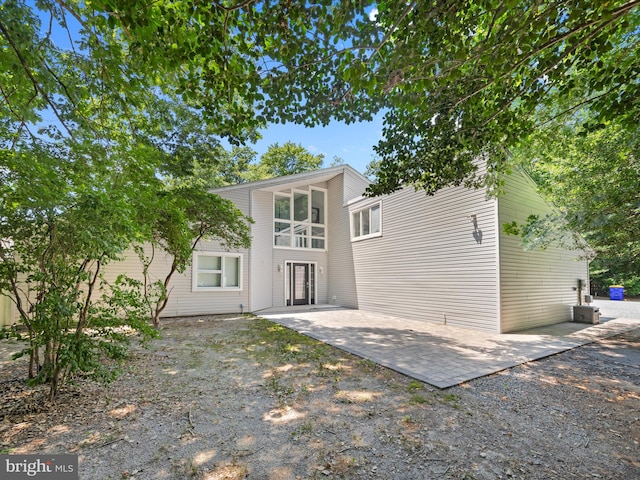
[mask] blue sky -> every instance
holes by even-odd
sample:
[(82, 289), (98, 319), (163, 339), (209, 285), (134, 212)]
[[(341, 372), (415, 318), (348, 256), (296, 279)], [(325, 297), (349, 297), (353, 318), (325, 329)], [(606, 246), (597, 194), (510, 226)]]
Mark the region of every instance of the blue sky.
[[(373, 146), (382, 138), (383, 118), (382, 112), (370, 122), (353, 123), (348, 125), (342, 122), (333, 121), (328, 126), (309, 128), (300, 125), (290, 124), (281, 124), (271, 125), (266, 129), (261, 131), (263, 138), (251, 147), (258, 152), (258, 156), (262, 155), (270, 145), (277, 143), (282, 144), (288, 141), (301, 145), (313, 154), (324, 154), (324, 167), (328, 167), (335, 157), (340, 157), (348, 164), (363, 174), (367, 166), (374, 158)], [(370, 20), (374, 21), (378, 12), (377, 8), (373, 8), (368, 12)]]
[(289, 124), (283, 124), (272, 125), (261, 131), (263, 138), (252, 147), (260, 155), (266, 151), (269, 146), (275, 143), (283, 144), (289, 141), (301, 145), (313, 154), (324, 154), (324, 167), (329, 166), (335, 156), (342, 158), (345, 162), (363, 174), (367, 165), (374, 157), (373, 146), (377, 144), (382, 135), (383, 117), (381, 113), (371, 122), (356, 123), (348, 125), (341, 122), (332, 122), (326, 127), (307, 128), (301, 125)]

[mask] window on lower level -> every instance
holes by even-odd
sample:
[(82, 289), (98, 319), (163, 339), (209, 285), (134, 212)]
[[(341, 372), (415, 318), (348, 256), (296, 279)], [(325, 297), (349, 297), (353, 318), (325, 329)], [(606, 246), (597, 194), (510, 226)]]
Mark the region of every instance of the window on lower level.
[(242, 285), (241, 275), (242, 269), (242, 256), (239, 254), (200, 252), (195, 252), (193, 260), (193, 277), (192, 290), (214, 290), (229, 289), (240, 290)]

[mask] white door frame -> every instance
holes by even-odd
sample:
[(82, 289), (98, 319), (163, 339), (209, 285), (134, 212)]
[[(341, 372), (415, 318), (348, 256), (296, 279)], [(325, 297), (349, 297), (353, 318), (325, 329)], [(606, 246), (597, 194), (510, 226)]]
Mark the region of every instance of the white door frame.
[(302, 264), (308, 267), (309, 283), (306, 294), (307, 298), (307, 305), (317, 304), (317, 287), (318, 271), (317, 262), (313, 261), (299, 260), (286, 260), (284, 263), (284, 304), (287, 306), (293, 306), (293, 287), (291, 276), (292, 269), (294, 264)]

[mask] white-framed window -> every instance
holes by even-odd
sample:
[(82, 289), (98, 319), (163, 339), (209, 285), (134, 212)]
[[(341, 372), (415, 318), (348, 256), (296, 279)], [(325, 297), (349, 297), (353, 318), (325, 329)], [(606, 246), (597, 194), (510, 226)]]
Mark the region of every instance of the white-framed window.
[(192, 267), (193, 272), (192, 287), (192, 291), (242, 290), (242, 254), (207, 252), (194, 252)]
[(310, 190), (293, 190), (289, 192), (275, 192), (274, 197), (274, 246), (282, 248), (311, 249), (326, 249), (326, 223), (327, 201), (327, 190), (311, 186)]
[(382, 235), (382, 214), (381, 201), (365, 208), (355, 211), (351, 213), (351, 236), (352, 240), (357, 240), (380, 236)]

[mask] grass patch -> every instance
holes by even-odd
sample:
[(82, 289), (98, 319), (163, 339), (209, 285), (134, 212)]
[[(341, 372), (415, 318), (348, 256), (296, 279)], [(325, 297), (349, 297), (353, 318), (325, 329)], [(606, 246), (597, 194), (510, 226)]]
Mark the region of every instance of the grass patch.
[(296, 429), (295, 430), (291, 432), (291, 437), (295, 438), (303, 436), (308, 436), (312, 434), (313, 432), (313, 423), (310, 421), (306, 421)]
[(282, 406), (286, 406), (295, 393), (295, 389), (291, 386), (285, 383), (282, 378), (276, 375), (272, 375), (266, 383), (267, 390), (271, 392), (278, 400), (279, 404)]
[(366, 371), (373, 373), (376, 369), (377, 369), (378, 365), (377, 363), (371, 360), (367, 359), (360, 359), (358, 363), (360, 367)]
[(458, 403), (460, 399), (460, 397), (454, 394), (443, 394), (441, 397), (441, 401), (444, 403), (449, 404), (454, 408), (459, 409), (460, 407)]
[(414, 404), (428, 404), (429, 400), (424, 396), (417, 394), (412, 394), (409, 399), (409, 403)]
[(411, 380), (408, 385), (406, 390), (410, 393), (423, 389), (424, 387), (423, 383), (416, 380)]
[(321, 342), (299, 333), (293, 330), (258, 317), (243, 333), (248, 336), (249, 343), (246, 348), (257, 360), (288, 361), (299, 363), (308, 362), (316, 362), (320, 368), (332, 357), (332, 348)]

